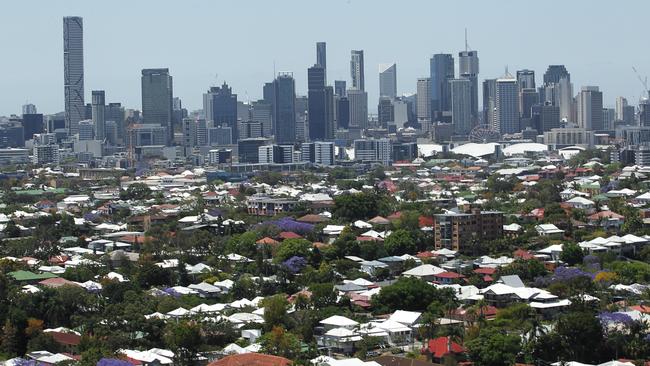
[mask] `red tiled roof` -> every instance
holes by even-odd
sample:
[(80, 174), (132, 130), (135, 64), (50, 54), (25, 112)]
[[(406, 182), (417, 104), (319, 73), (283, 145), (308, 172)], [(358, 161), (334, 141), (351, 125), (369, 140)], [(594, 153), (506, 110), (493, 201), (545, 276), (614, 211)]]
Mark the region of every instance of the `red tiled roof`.
[(522, 249), (518, 249), (514, 251), (513, 256), (520, 259), (527, 260), (533, 259), (535, 258), (533, 254), (528, 251)]
[(382, 241), (384, 240), (380, 238), (376, 238), (368, 236), (357, 236), (356, 239), (358, 241), (362, 241), (366, 242), (371, 241)]
[(429, 258), (434, 257), (434, 254), (430, 251), (424, 251), (416, 254), (416, 257), (421, 258)]
[(448, 337), (439, 337), (434, 339), (429, 340), (428, 347), (428, 351), (436, 358), (441, 358), (449, 353), (462, 353), (466, 351), (461, 345), (457, 343), (452, 341), (450, 346)]
[(488, 275), (492, 275), (497, 272), (495, 268), (486, 267), (482, 267), (474, 270), (473, 271), (474, 273)]
[(282, 357), (263, 354), (255, 353), (248, 353), (246, 354), (241, 354), (231, 355), (211, 363), (207, 366), (284, 366), (291, 365), (292, 361)]
[(419, 223), (419, 227), (433, 227), (434, 225), (434, 221), (433, 217), (419, 216), (418, 223)]
[(435, 277), (440, 278), (446, 278), (453, 279), (462, 278), (466, 277), (462, 275), (455, 272), (451, 272), (447, 271), (448, 272), (442, 272), (435, 275)]
[(279, 235), (280, 238), (285, 239), (298, 239), (303, 237), (293, 232), (281, 232)]
[(630, 309), (640, 311), (641, 313), (650, 314), (650, 306), (642, 305), (633, 305), (635, 306), (630, 306)]
[(256, 240), (256, 244), (274, 245), (278, 245), (279, 243), (279, 242), (273, 239), (268, 237), (265, 237), (261, 239), (257, 241)]

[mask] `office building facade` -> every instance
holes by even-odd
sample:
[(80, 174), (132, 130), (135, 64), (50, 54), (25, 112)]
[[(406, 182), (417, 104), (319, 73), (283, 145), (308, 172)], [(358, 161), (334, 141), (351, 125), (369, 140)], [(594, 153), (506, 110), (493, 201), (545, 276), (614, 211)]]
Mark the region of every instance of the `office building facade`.
[(578, 126), (587, 130), (592, 130), (596, 131), (604, 129), (603, 120), (603, 112), (602, 114), (603, 105), (602, 92), (600, 92), (598, 87), (594, 86), (583, 86), (577, 100), (577, 120)]
[(106, 123), (105, 114), (105, 92), (102, 90), (92, 90), (92, 101), (91, 105), (92, 111), (92, 120), (94, 128), (94, 135), (96, 139), (101, 141), (105, 139), (105, 121)]
[(351, 88), (355, 90), (364, 91), (365, 89), (364, 63), (364, 50), (352, 50), (351, 53), (350, 70), (352, 83)]
[(510, 134), (520, 132), (520, 127), (519, 120), (520, 116), (519, 107), (519, 90), (517, 80), (507, 73), (504, 77), (496, 80), (496, 85), (494, 117), (493, 126), (495, 130), (502, 134)]
[(395, 62), (390, 64), (379, 64), (379, 83), (380, 97), (387, 97), (393, 99), (397, 97), (397, 83), (396, 66)]
[(479, 89), (478, 85), (479, 63), (478, 52), (474, 50), (467, 50), (459, 52), (459, 78), (468, 79), (470, 82), (471, 113), (472, 119), (472, 123), (476, 124), (479, 118), (478, 109), (479, 111), (479, 101), (478, 97)]
[(454, 57), (450, 54), (435, 54), (430, 60), (430, 68), (432, 115), (434, 119), (440, 117), (444, 111), (450, 111), (450, 99), (451, 97), (449, 85), (449, 80), (453, 79), (455, 74), (454, 67)]
[(171, 144), (173, 139), (174, 129), (172, 123), (173, 97), (173, 89), (172, 78), (167, 68), (159, 68), (157, 69), (143, 69), (141, 78), (142, 100), (142, 116), (143, 124), (150, 125), (157, 125), (166, 128), (167, 140), (167, 144)]
[(64, 52), (64, 85), (65, 107), (65, 125), (69, 135), (75, 135), (78, 131), (78, 123), (83, 119), (85, 114), (84, 91), (84, 69), (83, 46), (83, 21), (81, 17), (63, 17), (63, 24)]
[(468, 135), (473, 127), (472, 108), (472, 86), (471, 79), (461, 78), (450, 80), (451, 103), (452, 121), (455, 135)]

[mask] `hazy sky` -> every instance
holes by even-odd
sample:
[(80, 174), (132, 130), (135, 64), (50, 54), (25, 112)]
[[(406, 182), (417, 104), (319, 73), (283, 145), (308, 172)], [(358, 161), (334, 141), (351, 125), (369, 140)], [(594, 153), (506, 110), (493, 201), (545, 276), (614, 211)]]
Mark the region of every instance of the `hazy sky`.
[(315, 62), (315, 41), (327, 41), (328, 80), (343, 79), (349, 83), (350, 49), (364, 49), (366, 89), (369, 93), (369, 110), (375, 113), (378, 90), (378, 63), (397, 62), (398, 94), (415, 92), (417, 77), (428, 76), (430, 54), (442, 52), (455, 54), (464, 48), (464, 28), (468, 28), (470, 47), (479, 51), (481, 80), (501, 76), (507, 64), (511, 73), (520, 68), (535, 69), (538, 84), (548, 64), (566, 64), (577, 92), (581, 85), (599, 85), (604, 92), (604, 105), (613, 107), (616, 96), (622, 95), (635, 104), (643, 89), (632, 70), (633, 64), (643, 75), (650, 75), (650, 43), (648, 36), (650, 1), (548, 0), (544, 1), (376, 0), (294, 0), (290, 1), (258, 0), (209, 1), (119, 0), (102, 1), (76, 0), (15, 0), (3, 2), (0, 17), (0, 115), (20, 113), (21, 105), (28, 101), (37, 105), (39, 112), (52, 113), (63, 110), (62, 16), (75, 15), (84, 17), (85, 91), (87, 102), (92, 89), (105, 89), (107, 102), (121, 102), (128, 108), (140, 108), (140, 69), (145, 68), (168, 67), (173, 77), (174, 92), (189, 110), (201, 108), (202, 94), (210, 85), (227, 81), (242, 101), (261, 97), (263, 83), (272, 79), (274, 60), (277, 71), (293, 71), (299, 94), (306, 94), (306, 69)]

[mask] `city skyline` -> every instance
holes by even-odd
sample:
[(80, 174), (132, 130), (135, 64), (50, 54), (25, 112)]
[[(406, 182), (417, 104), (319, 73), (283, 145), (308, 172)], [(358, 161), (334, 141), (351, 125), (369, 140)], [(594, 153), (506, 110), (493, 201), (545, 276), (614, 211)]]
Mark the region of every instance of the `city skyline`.
[[(151, 2), (128, 3), (130, 12), (109, 12), (117, 6), (127, 6), (126, 2), (111, 3), (111, 7), (74, 1), (57, 5), (33, 0), (8, 6), (13, 14), (30, 14), (32, 20), (27, 24), (18, 17), (12, 17), (0, 25), (0, 30), (20, 35), (7, 40), (7, 45), (12, 52), (24, 56), (0, 60), (0, 67), (13, 72), (3, 75), (1, 84), (11, 86), (0, 94), (4, 101), (0, 114), (20, 113), (21, 104), (34, 103), (41, 112), (49, 114), (64, 111), (61, 44), (61, 17), (66, 16), (84, 17), (84, 73), (85, 99), (90, 100), (90, 90), (104, 90), (127, 108), (140, 109), (139, 80), (140, 71), (145, 68), (169, 68), (175, 80), (175, 96), (179, 96), (190, 110), (201, 109), (203, 90), (226, 81), (244, 102), (261, 98), (263, 83), (273, 80), (275, 71), (290, 71), (295, 75), (297, 95), (307, 95), (307, 70), (314, 62), (314, 43), (322, 41), (328, 45), (328, 84), (333, 85), (333, 80), (346, 80), (350, 86), (349, 57), (351, 49), (365, 50), (365, 82), (370, 106), (379, 98), (379, 77), (376, 71), (379, 63), (396, 62), (399, 66), (397, 95), (416, 92), (417, 78), (428, 76), (429, 58), (436, 53), (456, 54), (464, 49), (464, 28), (468, 29), (470, 47), (481, 55), (480, 81), (501, 76), (507, 64), (510, 70), (531, 69), (541, 75), (549, 64), (564, 64), (572, 75), (576, 93), (581, 86), (596, 85), (604, 92), (604, 106), (614, 106), (616, 97), (624, 96), (633, 104), (637, 103), (642, 88), (631, 67), (636, 66), (642, 75), (650, 75), (650, 54), (637, 49), (644, 37), (638, 32), (633, 32), (635, 20), (641, 21), (642, 8), (650, 5), (627, 2), (593, 11), (587, 16), (574, 11), (579, 4), (551, 1), (549, 6), (561, 4), (567, 12), (556, 15), (558, 22), (569, 21), (577, 28), (563, 31), (564, 37), (547, 37), (548, 32), (510, 32), (525, 23), (536, 25), (546, 20), (542, 14), (532, 13), (526, 20), (516, 19), (507, 27), (479, 20), (487, 14), (499, 15), (486, 4), (474, 4), (468, 12), (429, 24), (418, 23), (425, 12), (399, 8), (380, 12), (374, 20), (353, 16), (380, 7), (382, 2), (344, 1), (325, 4), (306, 4), (290, 2), (298, 15), (314, 8), (328, 15), (337, 14), (341, 21), (355, 17), (358, 27), (373, 30), (362, 35), (339, 29), (332, 20), (292, 18), (290, 22), (269, 28), (280, 8), (258, 1), (248, 1), (221, 9), (218, 4), (199, 2), (192, 7), (166, 10), (164, 6), (151, 10)], [(207, 40), (200, 32), (210, 30), (214, 22), (207, 14), (216, 11), (225, 15), (217, 20), (238, 30), (230, 37), (219, 37), (212, 50), (198, 47)], [(378, 29), (371, 24), (391, 19), (402, 24), (405, 15), (412, 17), (403, 33)], [(604, 20), (623, 15), (630, 21), (620, 23), (615, 32), (593, 24), (606, 24)], [(259, 24), (254, 30), (237, 27), (243, 19), (253, 19)], [(452, 14), (465, 4), (435, 4)], [(260, 36), (260, 29), (267, 31), (269, 42), (245, 42)], [(179, 52), (171, 52), (163, 46), (167, 44), (179, 44)], [(117, 27), (113, 25), (140, 22), (143, 27)], [(179, 26), (165, 27), (163, 20), (171, 20)], [(149, 8), (152, 19), (140, 17)], [(607, 44), (609, 52), (602, 53), (602, 44)], [(420, 2), (423, 9), (434, 5)], [(224, 50), (234, 57), (223, 57)], [(589, 30), (579, 25), (591, 24)], [(637, 12), (628, 11), (633, 4)], [(522, 44), (526, 46), (526, 52), (521, 52)], [(549, 29), (555, 35), (561, 31)], [(405, 32), (415, 32), (416, 38)]]

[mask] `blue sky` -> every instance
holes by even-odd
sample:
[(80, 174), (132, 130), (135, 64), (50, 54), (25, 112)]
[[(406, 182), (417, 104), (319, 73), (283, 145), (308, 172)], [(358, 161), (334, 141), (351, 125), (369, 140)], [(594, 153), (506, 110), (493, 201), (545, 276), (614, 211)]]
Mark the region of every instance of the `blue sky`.
[(480, 52), (480, 80), (502, 75), (507, 64), (511, 73), (520, 68), (535, 69), (538, 83), (548, 64), (564, 63), (571, 74), (575, 92), (583, 85), (599, 85), (604, 92), (605, 106), (613, 106), (616, 95), (622, 95), (636, 103), (643, 89), (632, 70), (633, 64), (643, 75), (650, 75), (650, 51), (648, 37), (649, 1), (562, 0), (533, 1), (341, 0), (291, 0), (281, 1), (261, 0), (203, 1), (129, 0), (94, 1), (70, 0), (19, 0), (3, 3), (0, 19), (0, 70), (0, 115), (18, 113), (25, 100), (36, 104), (40, 112), (51, 113), (63, 110), (62, 16), (76, 15), (84, 17), (85, 89), (87, 101), (92, 89), (105, 89), (107, 102), (121, 102), (129, 108), (140, 108), (140, 72), (142, 68), (169, 67), (174, 80), (174, 92), (190, 110), (201, 108), (202, 94), (210, 85), (227, 81), (242, 101), (261, 97), (263, 83), (272, 79), (274, 61), (277, 71), (294, 71), (298, 93), (306, 93), (306, 69), (315, 62), (315, 41), (327, 41), (328, 80), (349, 79), (350, 49), (363, 49), (365, 53), (366, 88), (369, 92), (370, 110), (374, 112), (377, 96), (379, 63), (397, 62), (398, 93), (415, 92), (416, 78), (428, 75), (428, 60), (432, 53), (456, 53), (464, 48), (464, 28), (468, 29), (470, 46)]

